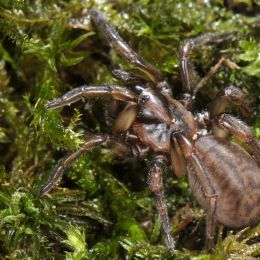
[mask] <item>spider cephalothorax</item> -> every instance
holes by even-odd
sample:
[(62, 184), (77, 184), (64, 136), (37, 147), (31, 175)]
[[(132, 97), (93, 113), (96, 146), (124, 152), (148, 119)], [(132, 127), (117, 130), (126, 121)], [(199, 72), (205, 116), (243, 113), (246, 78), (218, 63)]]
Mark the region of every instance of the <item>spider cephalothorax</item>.
[[(104, 146), (112, 149), (122, 156), (135, 156), (141, 158), (150, 158), (152, 162), (148, 175), (148, 179), (151, 190), (154, 194), (156, 206), (162, 221), (168, 248), (174, 250), (174, 241), (171, 235), (168, 215), (163, 191), (162, 176), (165, 167), (171, 166), (176, 176), (187, 176), (193, 193), (202, 207), (207, 211), (206, 235), (210, 246), (213, 242), (215, 226), (217, 221), (227, 226), (234, 227), (241, 227), (253, 224), (260, 220), (260, 168), (260, 147), (249, 127), (229, 114), (223, 112), (229, 103), (235, 104), (245, 114), (248, 110), (242, 91), (232, 85), (228, 87), (211, 103), (209, 111), (205, 113), (193, 115), (190, 110), (196, 93), (203, 87), (211, 75), (216, 72), (220, 65), (224, 63), (229, 66), (234, 65), (223, 57), (198, 84), (194, 84), (193, 71), (190, 59), (192, 51), (206, 44), (222, 41), (231, 36), (227, 34), (216, 35), (211, 33), (202, 35), (184, 42), (180, 47), (180, 68), (183, 81), (184, 96), (179, 102), (172, 95), (171, 87), (156, 68), (144, 60), (128, 46), (115, 30), (97, 10), (91, 10), (90, 15), (93, 22), (103, 34), (113, 49), (126, 60), (140, 69), (148, 76), (148, 80), (121, 70), (112, 71), (115, 77), (124, 82), (125, 86), (107, 84), (99, 86), (82, 86), (74, 89), (47, 104), (47, 108), (52, 109), (74, 103), (82, 98), (99, 97), (107, 96), (126, 104), (116, 117), (113, 128), (113, 134), (97, 134), (88, 137), (80, 149), (61, 159), (53, 171), (48, 181), (41, 190), (41, 195), (46, 194), (54, 185), (61, 176), (66, 168), (78, 157), (89, 150), (98, 146)], [(239, 146), (226, 139), (229, 134), (235, 135), (240, 141), (247, 143), (252, 152), (253, 158)], [(211, 125), (213, 129), (209, 132), (205, 129)]]

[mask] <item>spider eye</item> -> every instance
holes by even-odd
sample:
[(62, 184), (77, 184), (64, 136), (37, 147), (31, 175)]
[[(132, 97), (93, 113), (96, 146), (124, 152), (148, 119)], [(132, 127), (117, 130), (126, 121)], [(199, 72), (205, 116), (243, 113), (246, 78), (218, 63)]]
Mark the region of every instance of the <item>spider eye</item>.
[(140, 97), (139, 103), (142, 103), (143, 104), (147, 102), (150, 98), (150, 96), (148, 95), (142, 95), (144, 96)]
[(134, 88), (136, 90), (137, 94), (141, 94), (144, 90), (145, 88), (144, 87), (139, 85), (135, 85)]

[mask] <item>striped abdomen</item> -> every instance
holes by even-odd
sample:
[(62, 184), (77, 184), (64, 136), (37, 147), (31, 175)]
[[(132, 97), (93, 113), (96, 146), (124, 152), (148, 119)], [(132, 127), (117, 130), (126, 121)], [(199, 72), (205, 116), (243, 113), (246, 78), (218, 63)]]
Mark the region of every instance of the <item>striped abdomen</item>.
[[(227, 140), (219, 139), (213, 136), (206, 136), (196, 140), (196, 147), (198, 156), (203, 164), (208, 178), (212, 185), (218, 195), (216, 213), (216, 217), (219, 222), (230, 227), (242, 227), (254, 224), (260, 221), (260, 170), (257, 164), (250, 155), (239, 146)], [(189, 178), (190, 186), (195, 196), (203, 208), (207, 210), (209, 205), (202, 194), (201, 189), (195, 176), (194, 176), (189, 169)]]

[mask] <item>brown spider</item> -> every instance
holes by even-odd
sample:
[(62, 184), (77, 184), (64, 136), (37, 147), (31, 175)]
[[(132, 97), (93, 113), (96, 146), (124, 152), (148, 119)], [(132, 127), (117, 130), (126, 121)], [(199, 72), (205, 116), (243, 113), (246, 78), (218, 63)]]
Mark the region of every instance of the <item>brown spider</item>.
[[(231, 62), (222, 58), (198, 84), (194, 84), (192, 65), (190, 59), (193, 50), (199, 49), (203, 45), (220, 42), (229, 38), (228, 34), (217, 35), (209, 33), (185, 41), (180, 47), (180, 68), (183, 81), (184, 98), (179, 101), (173, 98), (171, 88), (160, 72), (153, 66), (141, 58), (137, 53), (132, 50), (116, 31), (97, 10), (91, 10), (90, 15), (93, 22), (102, 33), (115, 51), (130, 63), (136, 66), (144, 72), (150, 79), (146, 79), (121, 70), (112, 71), (116, 78), (125, 82), (125, 86), (107, 84), (99, 86), (81, 86), (48, 103), (45, 107), (52, 109), (69, 105), (79, 100), (83, 97), (108, 97), (126, 104), (124, 108), (116, 117), (113, 128), (114, 135), (104, 134), (98, 134), (88, 137), (80, 149), (59, 160), (47, 182), (41, 189), (41, 196), (45, 195), (58, 181), (67, 167), (78, 157), (89, 150), (99, 146), (105, 146), (123, 156), (133, 156), (141, 158), (152, 158), (153, 162), (148, 174), (149, 186), (155, 197), (155, 203), (161, 219), (166, 237), (167, 247), (171, 250), (175, 248), (174, 241), (171, 235), (169, 221), (163, 189), (162, 174), (166, 167), (171, 166), (176, 176), (188, 176), (189, 183), (192, 191), (199, 203), (207, 212), (206, 234), (208, 245), (212, 248), (214, 237), (215, 227), (217, 221), (229, 227), (239, 228), (257, 223), (260, 219), (260, 146), (250, 129), (245, 123), (224, 112), (229, 103), (233, 103), (244, 113), (249, 112), (241, 90), (233, 86), (226, 87), (211, 104), (208, 112), (194, 115), (190, 112), (195, 95), (224, 62), (231, 67)], [(252, 157), (238, 145), (228, 140), (229, 134), (235, 135), (238, 139), (248, 145), (252, 153)], [(210, 133), (205, 130), (208, 125), (212, 125)]]

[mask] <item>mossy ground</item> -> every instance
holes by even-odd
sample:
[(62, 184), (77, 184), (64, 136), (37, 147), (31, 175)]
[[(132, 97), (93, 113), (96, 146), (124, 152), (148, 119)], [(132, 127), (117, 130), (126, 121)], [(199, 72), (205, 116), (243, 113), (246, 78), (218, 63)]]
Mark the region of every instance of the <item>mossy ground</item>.
[[(84, 9), (96, 8), (103, 12), (135, 50), (160, 69), (174, 86), (174, 95), (178, 98), (181, 88), (181, 83), (178, 65), (178, 47), (183, 40), (207, 32), (232, 32), (234, 36), (232, 40), (214, 47), (206, 47), (193, 55), (194, 65), (201, 77), (224, 55), (240, 67), (232, 71), (223, 67), (198, 96), (196, 109), (204, 109), (220, 89), (232, 83), (245, 91), (253, 109), (252, 117), (243, 119), (253, 128), (256, 135), (260, 138), (259, 100), (260, 86), (259, 25), (257, 1), (243, 0), (232, 1), (235, 5), (232, 10), (221, 0), (210, 1), (132, 0), (115, 1), (103, 0), (68, 1), (48, 0), (1, 0), (0, 8), (0, 188), (0, 259), (194, 259), (256, 259), (260, 257), (259, 226), (238, 232), (225, 229), (219, 232), (215, 253), (207, 253), (204, 249), (204, 214), (192, 197), (186, 181), (174, 177), (170, 171), (165, 174), (164, 180), (172, 230), (178, 249), (174, 257), (167, 251), (160, 229), (160, 223), (146, 181), (146, 174), (149, 163), (132, 160), (121, 161), (112, 157), (108, 150), (96, 149), (77, 160), (66, 173), (59, 185), (43, 198), (38, 198), (39, 191), (58, 159), (81, 144), (86, 134), (109, 131), (104, 123), (103, 114), (104, 100), (87, 101), (87, 108), (80, 102), (68, 108), (47, 111), (44, 106), (47, 102), (74, 87), (84, 84), (115, 82), (110, 71), (121, 64), (127, 69), (135, 70), (116, 55), (86, 17), (80, 25), (78, 14)], [(237, 110), (231, 107), (232, 113), (238, 114)]]

